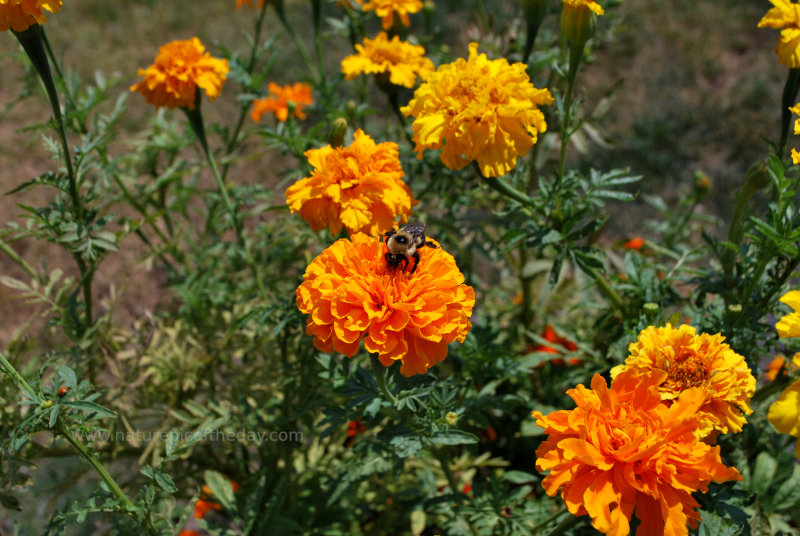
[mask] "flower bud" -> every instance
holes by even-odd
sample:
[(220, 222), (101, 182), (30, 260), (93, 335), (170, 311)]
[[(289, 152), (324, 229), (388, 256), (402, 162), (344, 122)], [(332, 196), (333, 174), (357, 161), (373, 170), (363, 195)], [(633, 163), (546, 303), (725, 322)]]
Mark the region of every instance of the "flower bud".
[(712, 181), (705, 172), (701, 170), (697, 170), (694, 174), (694, 181), (693, 192), (697, 199), (704, 199), (710, 192), (712, 185)]
[(764, 161), (759, 161), (751, 166), (747, 171), (745, 175), (745, 183), (744, 188), (747, 189), (757, 190), (765, 188), (771, 184), (771, 179)]
[(654, 317), (659, 311), (659, 307), (657, 303), (648, 302), (643, 305), (643, 309), (646, 316), (650, 318)]
[(458, 416), (456, 412), (451, 411), (446, 414), (445, 418), (447, 422), (450, 426), (454, 426), (457, 422), (458, 420)]
[(586, 4), (575, 5), (565, 2), (562, 9), (560, 23), (560, 28), (562, 36), (572, 45), (582, 47), (594, 34), (596, 27), (596, 15)]
[(329, 138), (329, 143), (331, 147), (336, 148), (343, 146), (344, 138), (348, 127), (348, 123), (346, 119), (342, 117), (337, 117), (334, 121), (331, 127)]
[(540, 25), (547, 11), (547, 0), (521, 0), (523, 12), (525, 17), (528, 28), (537, 27)]

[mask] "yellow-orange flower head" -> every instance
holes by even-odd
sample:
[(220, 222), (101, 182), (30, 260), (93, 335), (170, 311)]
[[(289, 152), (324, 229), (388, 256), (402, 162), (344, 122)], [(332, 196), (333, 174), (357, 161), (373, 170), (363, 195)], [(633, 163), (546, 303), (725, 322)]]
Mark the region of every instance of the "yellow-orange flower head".
[(782, 317), (776, 324), (776, 328), (780, 337), (785, 338), (800, 337), (800, 291), (793, 289), (780, 298), (780, 301), (790, 306), (795, 311)]
[(207, 52), (198, 38), (194, 37), (192, 39), (173, 41), (161, 47), (154, 63), (145, 69), (139, 69), (138, 76), (143, 76), (143, 79), (129, 89), (140, 93), (146, 97), (147, 102), (158, 107), (194, 109), (197, 88), (204, 89), (211, 102), (218, 97), (224, 84), (229, 68), (227, 60), (214, 58)]
[(592, 0), (563, 0), (563, 4), (568, 7), (577, 8), (586, 7), (597, 15), (603, 15), (604, 11), (602, 7), (596, 1)]
[(286, 121), (290, 114), (301, 119), (305, 119), (306, 115), (303, 110), (304, 106), (313, 104), (312, 89), (309, 85), (301, 83), (295, 83), (292, 85), (286, 85), (282, 87), (271, 81), (268, 86), (270, 96), (260, 99), (254, 101), (250, 116), (256, 122), (260, 121), (263, 114), (268, 112), (273, 113), (278, 120), (282, 122)]
[(316, 231), (328, 227), (332, 235), (338, 235), (344, 225), (350, 235), (359, 232), (375, 235), (391, 230), (398, 217), (402, 223), (407, 221), (413, 207), (418, 201), (414, 200), (410, 190), (402, 179), (405, 175), (400, 164), (398, 146), (392, 142), (376, 143), (360, 129), (354, 133), (354, 140), (351, 146), (334, 148), (329, 145), (319, 149), (312, 149), (304, 153), (313, 169), (311, 176), (302, 179), (286, 189), (286, 200), (292, 212), (299, 213)]
[[(252, 8), (253, 7), (253, 0), (236, 0), (236, 8), (239, 9), (245, 5)], [(259, 0), (258, 7), (260, 8), (264, 6), (265, 2), (265, 0)]]
[(342, 60), (342, 71), (349, 81), (360, 74), (372, 74), (388, 76), (388, 81), (396, 85), (410, 88), (415, 85), (418, 77), (424, 79), (434, 68), (433, 62), (425, 56), (425, 51), (424, 47), (400, 40), (399, 36), (395, 36), (390, 40), (385, 32), (380, 32), (375, 39), (364, 38), (364, 44), (355, 44), (357, 54), (348, 56)]
[(627, 536), (630, 531), (630, 520), (634, 512), (641, 521), (636, 534), (640, 536), (669, 535), (688, 536), (687, 524), (696, 529), (701, 515), (694, 509), (699, 506), (691, 494), (696, 491), (706, 492), (709, 483), (741, 479), (736, 469), (727, 467), (720, 461), (720, 448), (703, 443), (695, 433), (698, 423), (696, 413), (704, 403), (705, 393), (699, 387), (686, 390), (669, 406), (661, 401), (659, 387), (666, 379), (666, 372), (658, 370), (647, 372), (632, 369), (619, 374), (609, 388), (599, 373), (593, 377), (590, 390), (581, 384), (566, 393), (576, 402), (576, 409), (553, 412), (546, 416), (537, 411), (532, 414), (550, 437), (537, 448), (537, 470), (550, 472), (541, 483), (548, 495), (553, 496), (559, 491), (569, 511), (575, 515), (590, 515), (595, 529), (610, 536)]
[(46, 22), (45, 9), (51, 13), (57, 13), (62, 6), (62, 0), (0, 0), (0, 31), (5, 31), (10, 29), (16, 32), (21, 32), (27, 29), (34, 24), (42, 25)]
[(780, 63), (790, 68), (800, 68), (800, 4), (794, 3), (788, 0), (770, 0), (774, 7), (767, 12), (758, 24), (759, 28), (765, 27), (775, 29), (781, 29), (779, 41), (775, 49)]
[[(795, 446), (795, 452), (798, 458), (800, 458), (800, 378), (791, 384), (784, 390), (776, 401), (772, 403), (768, 411), (768, 420), (779, 432), (799, 438)], [(793, 359), (792, 364), (794, 368), (800, 367), (800, 354), (796, 354)]]
[(650, 326), (640, 333), (637, 341), (629, 346), (630, 355), (624, 364), (614, 368), (611, 372), (612, 378), (626, 369), (649, 370), (653, 369), (667, 371), (666, 381), (658, 387), (664, 401), (674, 401), (685, 389), (700, 388), (706, 399), (698, 412), (700, 437), (706, 437), (714, 431), (723, 433), (740, 432), (746, 421), (745, 414), (752, 414), (749, 402), (755, 391), (756, 380), (746, 363), (744, 357), (736, 353), (725, 343), (722, 335), (696, 334), (695, 328), (686, 324), (675, 329), (669, 324), (663, 327)]
[(449, 343), (456, 341), (463, 342), (471, 327), (470, 319), (475, 301), (474, 289), (464, 284), (464, 277), (458, 269), (452, 256), (439, 248), (421, 248), (420, 260), (413, 275), (409, 266), (404, 270), (387, 268), (385, 257), (387, 250), (384, 239), (357, 234), (348, 239), (339, 239), (310, 263), (304, 275), (304, 281), (296, 291), (298, 309), (309, 316), (305, 332), (314, 337), (314, 346), (324, 352), (337, 351), (351, 358), (357, 353), (362, 340), (366, 350), (377, 355), (384, 366), (390, 366), (396, 361), (402, 361), (400, 371), (405, 377), (423, 373), (446, 357)]
[(546, 130), (545, 118), (538, 106), (551, 104), (554, 100), (548, 90), (535, 88), (530, 80), (524, 63), (509, 64), (506, 59), (490, 60), (483, 54), (477, 54), (477, 43), (470, 43), (468, 60), (461, 58), (452, 63), (440, 66), (415, 92), (409, 104), (401, 109), (402, 113), (415, 116), (413, 126), (416, 156), (421, 159), (424, 149), (442, 149), (441, 160), (449, 169), (459, 169), (476, 160), (483, 175), (487, 177), (500, 177), (514, 168), (518, 156), (524, 156), (536, 142), (540, 133)]
[(411, 24), (409, 14), (413, 14), (422, 10), (423, 6), (422, 0), (356, 0), (364, 11), (369, 11), (374, 10), (377, 16), (382, 17), (382, 28), (388, 30), (393, 26), (395, 14), (399, 17), (403, 25), (408, 26)]

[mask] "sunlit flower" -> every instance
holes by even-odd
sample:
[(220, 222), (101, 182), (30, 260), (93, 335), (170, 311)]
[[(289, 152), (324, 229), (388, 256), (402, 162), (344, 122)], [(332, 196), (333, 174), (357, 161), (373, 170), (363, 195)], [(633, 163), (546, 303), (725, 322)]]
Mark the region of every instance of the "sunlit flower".
[(658, 388), (664, 401), (673, 401), (685, 390), (698, 386), (705, 395), (705, 400), (698, 412), (700, 423), (698, 433), (704, 438), (715, 430), (722, 433), (740, 432), (746, 421), (745, 414), (752, 414), (749, 403), (755, 391), (756, 381), (743, 357), (735, 352), (725, 343), (723, 335), (697, 334), (695, 328), (685, 324), (675, 328), (668, 324), (663, 327), (650, 326), (639, 333), (638, 340), (629, 346), (630, 355), (625, 362), (611, 370), (612, 379), (626, 369), (637, 369), (643, 371), (654, 369), (667, 371), (666, 381)]
[(47, 21), (44, 11), (46, 10), (52, 13), (57, 13), (62, 6), (62, 0), (0, 0), (0, 31), (5, 31), (10, 29), (16, 32), (21, 32), (27, 29), (34, 24), (42, 25)]
[[(211, 511), (215, 510), (219, 511), (223, 510), (222, 505), (212, 499), (211, 489), (205, 484), (202, 488), (202, 492), (200, 497), (196, 502), (194, 508), (194, 515), (196, 519), (202, 519)], [(230, 480), (234, 492), (238, 491), (240, 485), (232, 480)]]
[(311, 176), (302, 179), (286, 189), (286, 199), (291, 211), (299, 213), (316, 231), (328, 227), (332, 235), (338, 235), (343, 225), (350, 234), (361, 232), (376, 235), (392, 229), (396, 220), (406, 222), (413, 206), (417, 204), (408, 187), (402, 179), (405, 175), (399, 160), (399, 151), (396, 143), (388, 142), (377, 144), (361, 130), (356, 130), (352, 146), (334, 148), (329, 145), (319, 149), (312, 149), (304, 153), (313, 168)]
[[(253, 0), (236, 0), (236, 9), (240, 8), (244, 6), (253, 7)], [(258, 7), (260, 8), (264, 6), (265, 2), (265, 0), (259, 0)]]
[(547, 494), (553, 497), (559, 491), (569, 511), (575, 515), (590, 515), (594, 529), (609, 535), (622, 536), (629, 534), (631, 517), (634, 513), (642, 521), (636, 533), (640, 536), (669, 535), (688, 535), (687, 524), (696, 529), (700, 518), (698, 504), (691, 494), (697, 491), (706, 492), (709, 483), (741, 479), (736, 469), (727, 467), (720, 461), (720, 448), (702, 442), (694, 432), (699, 424), (695, 414), (705, 404), (705, 394), (701, 388), (687, 389), (670, 405), (662, 403), (658, 387), (667, 380), (667, 373), (659, 370), (644, 372), (632, 369), (619, 374), (609, 388), (600, 374), (593, 376), (590, 390), (582, 384), (566, 392), (576, 403), (576, 409), (553, 412), (546, 416), (537, 411), (532, 414), (549, 437), (537, 448), (537, 470), (550, 472), (541, 482)]
[(471, 327), (470, 318), (475, 301), (474, 289), (466, 285), (453, 257), (442, 249), (425, 247), (420, 250), (420, 260), (413, 275), (409, 266), (403, 271), (387, 268), (385, 242), (380, 238), (357, 234), (348, 239), (339, 239), (310, 263), (296, 292), (298, 306), (301, 312), (309, 315), (305, 332), (314, 337), (314, 346), (324, 352), (339, 352), (351, 358), (357, 353), (362, 341), (366, 350), (377, 355), (383, 365), (389, 367), (396, 361), (402, 361), (400, 372), (406, 376), (422, 374), (446, 357), (449, 343), (456, 341), (463, 342)]
[(644, 247), (646, 243), (645, 239), (639, 236), (635, 236), (623, 245), (623, 248), (633, 250), (640, 250)]
[(387, 30), (393, 26), (395, 14), (397, 15), (405, 26), (410, 26), (410, 21), (409, 14), (413, 14), (422, 10), (423, 6), (422, 0), (356, 0), (361, 6), (363, 11), (369, 11), (374, 10), (377, 16), (382, 17), (382, 27)]
[(775, 50), (780, 63), (790, 68), (800, 68), (800, 4), (794, 3), (788, 0), (770, 0), (773, 6), (758, 23), (759, 28), (765, 27), (775, 29), (781, 29), (779, 40)]
[(792, 290), (781, 297), (780, 301), (790, 306), (795, 311), (782, 317), (776, 324), (776, 328), (780, 337), (783, 338), (800, 337), (800, 291), (796, 290)]
[(424, 79), (434, 68), (433, 62), (425, 56), (425, 48), (402, 40), (396, 35), (390, 40), (385, 32), (380, 32), (375, 39), (364, 38), (364, 44), (355, 44), (358, 54), (348, 56), (342, 60), (342, 71), (348, 80), (355, 78), (358, 74), (372, 74), (388, 76), (388, 80), (393, 84), (410, 88), (415, 85), (418, 77)]
[[(799, 438), (795, 446), (796, 457), (800, 458), (800, 378), (791, 384), (784, 390), (776, 401), (771, 404), (768, 413), (768, 420), (778, 431), (784, 434), (788, 434)], [(800, 361), (796, 364), (800, 367)], [(798, 361), (796, 356), (795, 361)]]
[(187, 40), (175, 40), (161, 47), (154, 63), (145, 69), (138, 69), (138, 76), (143, 76), (143, 79), (129, 89), (140, 93), (146, 97), (147, 102), (158, 107), (194, 109), (197, 88), (204, 89), (211, 102), (219, 96), (229, 70), (227, 60), (214, 58), (207, 52), (197, 37)]
[(536, 142), (540, 133), (546, 130), (545, 118), (537, 106), (550, 104), (554, 101), (548, 90), (535, 88), (531, 83), (524, 63), (509, 64), (506, 59), (490, 60), (483, 54), (477, 54), (477, 43), (470, 43), (468, 60), (459, 57), (455, 62), (439, 66), (415, 92), (409, 104), (401, 109), (404, 114), (415, 116), (413, 127), (416, 154), (421, 160), (424, 149), (442, 149), (441, 160), (449, 169), (459, 169), (476, 160), (483, 175), (487, 177), (498, 177), (512, 170), (516, 164), (517, 157), (525, 155)]
[(278, 120), (282, 122), (287, 120), (290, 113), (295, 117), (302, 119), (307, 118), (303, 110), (304, 106), (313, 104), (312, 89), (309, 85), (297, 82), (292, 85), (286, 85), (282, 87), (271, 81), (268, 85), (270, 96), (260, 99), (254, 101), (250, 116), (256, 122), (260, 121), (263, 114), (269, 112), (273, 113)]

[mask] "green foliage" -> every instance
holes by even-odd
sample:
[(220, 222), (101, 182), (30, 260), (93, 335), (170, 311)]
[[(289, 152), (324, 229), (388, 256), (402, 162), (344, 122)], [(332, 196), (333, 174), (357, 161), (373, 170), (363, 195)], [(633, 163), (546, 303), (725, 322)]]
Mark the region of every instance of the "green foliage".
[[(222, 98), (188, 114), (161, 109), (138, 113), (123, 81), (133, 75), (95, 73), (92, 82), (59, 67), (60, 55), (49, 53), (57, 96), (51, 122), (22, 125), (53, 159), (52, 170), (18, 178), (10, 192), (23, 214), (0, 227), (0, 255), (16, 266), (0, 282), (25, 308), (0, 359), (0, 505), (26, 534), (176, 534), (186, 527), (214, 535), (441, 535), (589, 534), (589, 517), (572, 515), (543, 489), (535, 452), (546, 436), (530, 415), (574, 407), (566, 392), (621, 363), (639, 332), (649, 326), (688, 321), (702, 333), (721, 333), (757, 375), (761, 359), (800, 350), (798, 343), (776, 338), (775, 318), (787, 312), (778, 300), (798, 278), (800, 213), (797, 209), (798, 171), (778, 146), (750, 169), (730, 211), (715, 218), (703, 211), (715, 186), (698, 183), (672, 203), (652, 192), (642, 197), (651, 209), (643, 248), (627, 249), (609, 234), (622, 205), (636, 200), (641, 177), (622, 161), (598, 168), (572, 164), (569, 152), (609, 148), (598, 127), (604, 103), (591, 110), (578, 67), (601, 57), (622, 22), (618, 1), (607, 3), (595, 37), (574, 57), (559, 41), (556, 11), (550, 4), (534, 36), (517, 2), (489, 3), (502, 17), (449, 1), (426, 6), (409, 30), (396, 23), (391, 31), (420, 42), (438, 66), (460, 57), (467, 34), (491, 57), (527, 58), (530, 78), (557, 98), (545, 112), (548, 129), (511, 173), (499, 179), (483, 179), (476, 167), (448, 170), (437, 151), (413, 152), (413, 127), (398, 109), (413, 93), (363, 77), (345, 82), (337, 61), (380, 25), (374, 14), (315, 0), (308, 6), (272, 2), (249, 12), (251, 28), (239, 45), (216, 38), (209, 50), (231, 67)], [(341, 118), (380, 141), (396, 142), (408, 184), (419, 202), (414, 215), (453, 257), (477, 296), (470, 334), (427, 374), (407, 378), (362, 350), (353, 359), (315, 349), (294, 294), (310, 261), (338, 237), (314, 231), (285, 205), (284, 188), (311, 173), (304, 152), (327, 145), (334, 121)], [(792, 438), (779, 434), (766, 419), (769, 404), (797, 375), (797, 371), (760, 384), (743, 432), (718, 438), (723, 460), (743, 477), (694, 494), (703, 516), (695, 534), (757, 535), (797, 533), (800, 467), (791, 449)], [(306, 119), (250, 121), (252, 102), (267, 95), (269, 81), (311, 83), (315, 95)], [(44, 106), (35, 71), (28, 66), (6, 108)], [(145, 272), (130, 286), (152, 300), (130, 307), (123, 290), (107, 283), (107, 273)], [(35, 261), (24, 246), (39, 244), (65, 254)], [(56, 470), (65, 456), (78, 457), (81, 470), (72, 476)], [(680, 148), (668, 124), (649, 135)], [(49, 478), (59, 481), (39, 497), (32, 491)], [(22, 518), (32, 511), (47, 511), (48, 519)], [(209, 507), (204, 516), (194, 516), (197, 503)], [(107, 5), (96, 16), (115, 18)], [(223, 15), (235, 16), (232, 0)], [(526, 39), (511, 39), (526, 27)]]

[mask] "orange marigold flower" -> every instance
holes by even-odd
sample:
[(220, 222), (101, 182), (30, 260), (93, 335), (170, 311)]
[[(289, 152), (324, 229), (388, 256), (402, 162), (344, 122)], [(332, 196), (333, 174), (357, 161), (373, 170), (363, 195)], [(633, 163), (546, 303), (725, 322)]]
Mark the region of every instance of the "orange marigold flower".
[(382, 17), (382, 27), (386, 30), (390, 29), (394, 23), (394, 16), (397, 15), (405, 26), (410, 26), (410, 21), (409, 14), (413, 14), (422, 10), (423, 6), (422, 0), (356, 0), (364, 11), (369, 11), (374, 10), (377, 16)]
[(387, 269), (385, 257), (387, 249), (383, 239), (356, 234), (349, 239), (339, 239), (310, 263), (296, 292), (298, 309), (309, 316), (305, 332), (314, 337), (314, 346), (324, 352), (337, 351), (351, 358), (358, 352), (362, 339), (366, 350), (377, 355), (384, 366), (390, 366), (396, 361), (402, 361), (400, 372), (406, 376), (421, 374), (446, 357), (449, 343), (456, 341), (463, 342), (471, 327), (470, 319), (476, 296), (471, 287), (464, 284), (464, 277), (458, 269), (452, 256), (439, 248), (421, 248), (416, 272)]
[(361, 232), (376, 235), (391, 229), (398, 217), (404, 224), (408, 219), (412, 207), (417, 204), (403, 178), (405, 174), (400, 164), (398, 145), (392, 142), (376, 143), (360, 129), (354, 133), (354, 142), (348, 147), (326, 147), (308, 150), (305, 154), (313, 169), (311, 176), (302, 179), (286, 189), (286, 200), (292, 212), (298, 212), (316, 231), (328, 227), (332, 235), (338, 235), (343, 225), (350, 234)]
[(701, 423), (698, 432), (704, 438), (715, 430), (722, 433), (740, 432), (746, 421), (745, 415), (752, 414), (749, 402), (755, 391), (756, 381), (744, 359), (726, 344), (722, 335), (696, 334), (695, 328), (685, 324), (675, 328), (668, 324), (663, 327), (650, 326), (639, 333), (638, 340), (629, 346), (630, 355), (623, 364), (611, 370), (612, 379), (626, 369), (650, 370), (654, 369), (667, 371), (666, 381), (658, 388), (664, 401), (673, 401), (685, 390), (699, 386), (705, 394), (705, 400), (697, 415)]
[(623, 245), (623, 248), (627, 249), (636, 250), (641, 250), (645, 246), (646, 242), (644, 238), (637, 236), (635, 236)]
[(198, 38), (194, 37), (192, 39), (173, 41), (161, 47), (154, 63), (145, 69), (138, 69), (138, 75), (145, 78), (129, 88), (133, 91), (137, 91), (144, 95), (148, 103), (161, 107), (174, 108), (181, 107), (194, 110), (197, 88), (204, 89), (211, 102), (218, 97), (224, 84), (229, 68), (227, 60), (214, 58), (206, 50)]
[[(236, 8), (238, 9), (245, 5), (249, 7), (253, 7), (253, 0), (236, 0)], [(258, 8), (259, 7), (260, 8), (264, 6), (265, 2), (265, 0), (259, 0)]]
[(542, 483), (547, 495), (554, 496), (559, 491), (569, 511), (575, 515), (590, 515), (595, 528), (606, 535), (623, 536), (630, 534), (630, 518), (634, 513), (641, 521), (636, 535), (688, 535), (687, 523), (696, 529), (701, 515), (695, 510), (699, 505), (690, 494), (697, 491), (706, 492), (709, 483), (742, 479), (736, 469), (727, 467), (720, 461), (720, 448), (703, 443), (694, 432), (699, 424), (695, 414), (705, 402), (704, 389), (694, 388), (685, 391), (669, 406), (661, 402), (659, 386), (667, 380), (667, 372), (659, 370), (647, 372), (628, 370), (616, 376), (609, 389), (603, 377), (596, 373), (588, 390), (583, 384), (566, 392), (578, 406), (572, 410), (555, 411), (546, 416), (535, 410), (532, 415), (549, 436), (537, 449), (536, 469), (549, 472)]
[(779, 41), (775, 49), (780, 63), (790, 68), (800, 68), (800, 4), (785, 0), (770, 0), (773, 6), (758, 23), (759, 28), (781, 29)]
[(42, 25), (46, 22), (45, 9), (51, 13), (57, 13), (62, 6), (62, 0), (0, 0), (0, 31), (5, 31), (10, 29), (16, 32), (20, 32), (24, 31), (34, 24)]
[(283, 122), (287, 120), (290, 114), (301, 119), (307, 118), (302, 107), (313, 104), (312, 95), (312, 89), (309, 85), (302, 83), (295, 83), (292, 85), (286, 85), (282, 87), (271, 81), (268, 85), (270, 96), (260, 99), (254, 101), (250, 116), (254, 121), (258, 122), (264, 113), (269, 112), (273, 113), (279, 121)]
[(185, 529), (178, 534), (178, 536), (200, 536), (200, 532), (195, 530), (191, 530)]
[(390, 40), (385, 32), (380, 32), (375, 39), (364, 38), (364, 43), (355, 45), (358, 54), (348, 56), (341, 61), (342, 71), (349, 81), (360, 74), (372, 74), (388, 76), (388, 81), (393, 84), (410, 88), (416, 84), (417, 77), (424, 79), (434, 68), (433, 62), (425, 56), (425, 48), (402, 40), (396, 35)]
[(516, 164), (517, 157), (525, 155), (536, 142), (540, 133), (546, 130), (545, 117), (537, 106), (552, 104), (553, 98), (547, 89), (537, 89), (532, 84), (523, 63), (509, 64), (506, 59), (490, 60), (483, 54), (477, 54), (477, 43), (470, 43), (468, 60), (460, 58), (453, 63), (442, 65), (415, 91), (413, 99), (401, 110), (403, 114), (415, 116), (413, 126), (415, 150), (420, 160), (425, 149), (442, 149), (441, 160), (449, 169), (459, 169), (476, 160), (482, 173), (485, 177), (498, 177), (511, 171)]
[[(553, 327), (547, 324), (542, 334), (542, 338), (549, 342), (560, 346), (568, 352), (573, 352), (577, 350), (577, 345), (569, 339), (558, 335)], [(531, 347), (530, 351), (543, 353), (558, 354), (563, 353), (556, 346), (544, 344)], [(557, 358), (549, 361), (554, 365), (561, 365), (565, 364), (563, 359)], [(574, 357), (569, 359), (569, 364), (574, 365), (580, 364), (580, 359)], [(543, 362), (538, 366), (544, 366)]]

